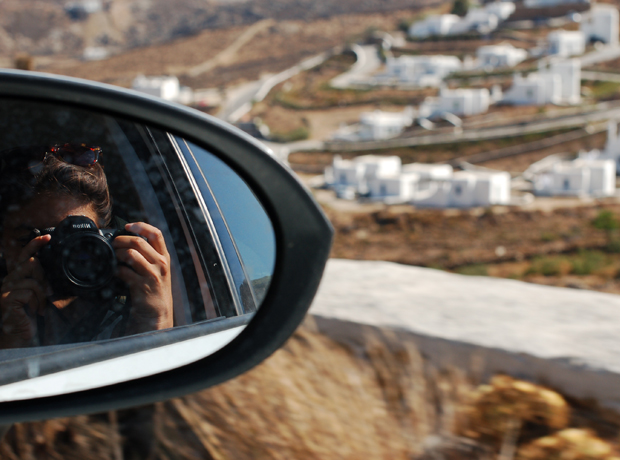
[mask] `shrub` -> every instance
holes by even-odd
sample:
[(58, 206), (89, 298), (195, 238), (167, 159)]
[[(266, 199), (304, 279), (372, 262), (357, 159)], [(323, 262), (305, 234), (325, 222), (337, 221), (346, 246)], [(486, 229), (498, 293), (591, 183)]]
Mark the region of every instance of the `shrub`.
[(488, 276), (488, 269), (486, 265), (482, 264), (475, 264), (459, 267), (456, 272), (463, 275), (472, 276)]
[(609, 232), (619, 228), (619, 223), (615, 216), (611, 211), (607, 210), (601, 210), (598, 215), (592, 222), (592, 224), (595, 228)]

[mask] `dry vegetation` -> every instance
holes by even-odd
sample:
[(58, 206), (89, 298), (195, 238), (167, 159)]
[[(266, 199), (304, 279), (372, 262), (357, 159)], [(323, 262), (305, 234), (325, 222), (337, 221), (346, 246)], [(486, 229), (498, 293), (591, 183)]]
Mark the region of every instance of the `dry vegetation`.
[[(607, 205), (581, 205), (545, 210), (512, 210), (497, 208), (485, 210), (459, 211), (415, 210), (409, 206), (395, 206), (372, 212), (364, 211), (350, 212), (336, 211), (328, 207), (326, 211), (337, 231), (332, 253), (332, 257), (363, 260), (384, 260), (407, 264), (452, 270), (463, 274), (507, 277), (544, 284), (594, 289), (609, 292), (620, 293), (620, 248), (615, 230), (605, 231), (592, 225), (596, 218), (607, 209), (616, 217), (620, 215), (620, 206), (610, 201)], [(555, 204), (562, 206), (561, 200)]]
[(160, 459), (175, 460), (204, 459), (413, 459), (495, 459), (499, 453), (512, 449), (517, 459), (542, 460), (563, 451), (563, 457), (577, 460), (612, 459), (620, 430), (618, 417), (593, 405), (567, 400), (553, 390), (501, 376), (495, 377), (489, 384), (477, 386), (457, 370), (439, 370), (424, 360), (411, 340), (398, 339), (388, 331), (365, 327), (363, 336), (356, 344), (336, 342), (315, 332), (311, 319), (281, 350), (254, 370), (220, 386), (192, 395), (137, 409), (34, 423), (15, 424), (0, 445), (0, 459)]
[(177, 73), (184, 84), (196, 88), (230, 86), (240, 82), (254, 80), (266, 73), (274, 73), (287, 69), (304, 59), (363, 36), (367, 29), (376, 27), (385, 30), (392, 30), (400, 17), (408, 12), (392, 11), (387, 13), (355, 14), (317, 19), (309, 21), (297, 20), (280, 21), (257, 33), (250, 42), (238, 50), (228, 63), (218, 66), (203, 74), (193, 77), (185, 76), (183, 70), (204, 63), (232, 44), (245, 28), (240, 26), (226, 29), (205, 30), (193, 36), (179, 39), (170, 43), (135, 49), (102, 61), (83, 62), (74, 60), (62, 61), (52, 61), (40, 60), (37, 70), (90, 79), (129, 87), (133, 78), (140, 73), (147, 74)]

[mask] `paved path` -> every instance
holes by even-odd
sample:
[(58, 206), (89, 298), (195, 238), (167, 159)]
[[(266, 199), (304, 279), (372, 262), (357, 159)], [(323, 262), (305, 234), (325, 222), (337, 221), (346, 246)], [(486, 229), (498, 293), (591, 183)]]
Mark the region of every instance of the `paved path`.
[(334, 88), (341, 89), (345, 89), (353, 84), (365, 79), (381, 66), (381, 61), (378, 54), (377, 45), (368, 45), (362, 46), (355, 44), (351, 48), (356, 55), (357, 60), (350, 70), (338, 76), (331, 80), (330, 85)]
[(245, 84), (242, 91), (239, 91), (232, 96), (228, 96), (217, 115), (217, 117), (231, 123), (238, 121), (241, 117), (250, 111), (254, 102), (262, 101), (275, 86), (289, 79), (295, 75), (303, 71), (308, 70), (321, 64), (331, 56), (336, 53), (340, 52), (339, 47), (304, 60), (292, 67), (274, 75), (270, 75), (266, 76), (261, 79)]
[(581, 62), (582, 68), (596, 64), (602, 62), (604, 62), (616, 59), (620, 57), (620, 46), (605, 46), (600, 49), (596, 50), (584, 55), (579, 58)]
[(466, 129), (449, 133), (433, 134), (411, 137), (405, 137), (378, 141), (356, 142), (330, 142), (325, 145), (326, 149), (334, 152), (345, 151), (358, 151), (417, 146), (460, 142), (465, 141), (474, 141), (519, 136), (527, 134), (546, 132), (575, 127), (583, 127), (589, 124), (601, 121), (620, 118), (620, 108), (612, 107), (579, 114), (549, 119), (502, 126), (474, 129)]
[(513, 280), (458, 275), (436, 270), (384, 262), (331, 259), (310, 312), (316, 315), (367, 324), (405, 329), (420, 334), (518, 353), (527, 353), (540, 358), (563, 358), (595, 368), (620, 373), (620, 296), (583, 290), (542, 286)]

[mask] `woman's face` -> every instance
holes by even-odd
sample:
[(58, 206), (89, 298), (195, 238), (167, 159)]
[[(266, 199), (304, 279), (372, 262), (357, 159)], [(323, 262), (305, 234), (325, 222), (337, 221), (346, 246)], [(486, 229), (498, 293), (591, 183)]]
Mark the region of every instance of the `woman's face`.
[(14, 210), (7, 212), (4, 221), (3, 230), (0, 236), (0, 247), (10, 273), (15, 267), (17, 258), (22, 249), (29, 241), (29, 236), (34, 229), (42, 229), (56, 226), (67, 217), (72, 215), (85, 216), (97, 223), (98, 217), (92, 205), (69, 195), (43, 195), (38, 196)]

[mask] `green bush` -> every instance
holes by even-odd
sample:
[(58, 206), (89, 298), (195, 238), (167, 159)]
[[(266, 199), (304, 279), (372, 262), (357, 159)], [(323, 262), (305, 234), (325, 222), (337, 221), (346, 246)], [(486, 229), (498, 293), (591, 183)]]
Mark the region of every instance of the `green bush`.
[(532, 262), (532, 264), (526, 272), (525, 275), (536, 274), (540, 274), (544, 276), (557, 276), (561, 274), (561, 264), (562, 260), (557, 257), (536, 257)]
[(613, 230), (618, 229), (620, 225), (616, 217), (611, 211), (607, 210), (602, 210), (592, 222), (592, 224), (595, 228), (609, 232)]
[(309, 131), (307, 127), (303, 126), (290, 131), (285, 133), (281, 133), (275, 132), (271, 134), (270, 139), (275, 142), (285, 143), (298, 141), (305, 140), (309, 137)]
[(472, 276), (488, 276), (488, 269), (486, 265), (482, 264), (474, 264), (460, 267), (456, 269), (456, 272), (463, 275)]
[(615, 239), (611, 241), (606, 245), (605, 250), (608, 253), (620, 253), (620, 240)]
[(556, 234), (552, 232), (543, 232), (541, 235), (541, 241), (545, 242), (549, 242), (558, 240), (560, 237)]
[(570, 262), (571, 264), (571, 273), (578, 275), (588, 275), (604, 266), (606, 261), (604, 255), (597, 251), (581, 251), (578, 255), (573, 257)]

